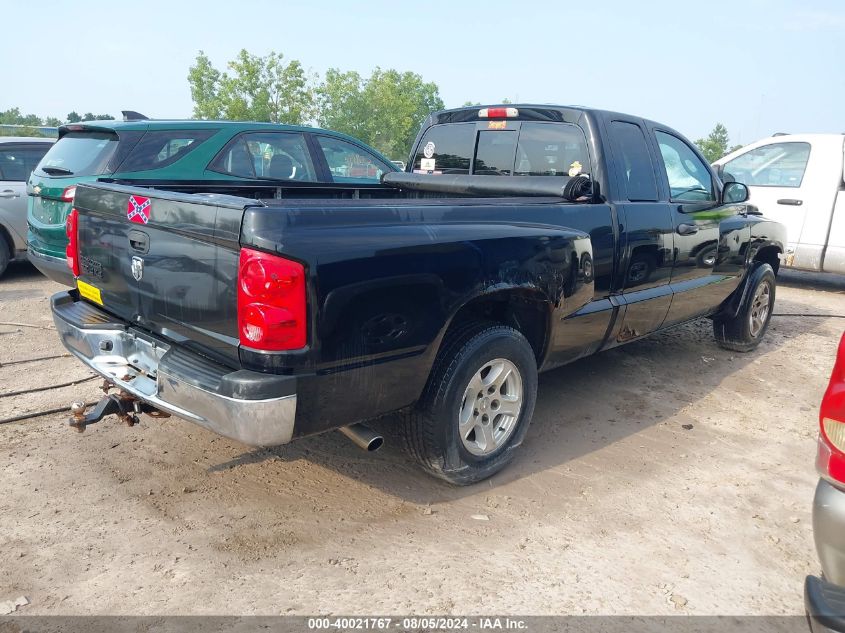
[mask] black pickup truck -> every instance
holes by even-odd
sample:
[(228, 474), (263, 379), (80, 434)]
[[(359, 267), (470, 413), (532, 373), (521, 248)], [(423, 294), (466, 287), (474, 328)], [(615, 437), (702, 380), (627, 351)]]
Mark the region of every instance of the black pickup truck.
[(784, 229), (745, 204), (747, 189), (741, 183), (722, 184), (692, 144), (670, 128), (641, 118), (587, 108), (522, 105), (502, 107), (470, 107), (431, 114), (418, 134), (406, 172), (387, 175), (378, 189), (332, 198), (287, 193), (280, 199), (258, 199), (208, 192), (207, 185), (179, 186), (180, 192), (108, 182), (79, 186), (68, 222), (68, 257), (78, 288), (52, 297), (54, 320), (65, 347), (117, 389), (90, 412), (76, 404), (70, 423), (80, 428), (114, 412), (131, 424), (139, 413), (179, 416), (252, 446), (278, 445), (305, 436), (339, 428), (361, 445), (374, 448), (382, 439), (360, 423), (397, 412), (405, 446), (426, 470), (455, 484), (468, 484), (492, 475), (508, 463), (527, 432), (535, 404), (538, 373), (702, 316), (712, 318), (717, 343), (739, 352), (753, 349), (765, 334), (775, 297), (775, 277), (786, 239)]

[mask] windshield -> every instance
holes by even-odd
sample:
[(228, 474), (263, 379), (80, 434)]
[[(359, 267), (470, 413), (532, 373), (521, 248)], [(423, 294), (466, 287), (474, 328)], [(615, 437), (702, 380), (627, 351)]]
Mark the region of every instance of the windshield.
[(57, 141), (42, 159), (35, 171), (40, 176), (84, 176), (106, 174), (108, 162), (116, 150), (119, 143), (117, 135), (111, 132), (70, 132)]

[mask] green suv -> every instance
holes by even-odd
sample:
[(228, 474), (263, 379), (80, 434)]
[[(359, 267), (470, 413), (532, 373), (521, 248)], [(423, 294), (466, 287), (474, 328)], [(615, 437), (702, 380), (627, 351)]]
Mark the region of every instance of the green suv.
[(310, 188), (320, 184), (373, 185), (379, 183), (383, 173), (397, 170), (390, 160), (356, 139), (336, 132), (314, 128), (250, 122), (170, 121), (144, 119), (129, 121), (96, 121), (59, 127), (59, 139), (38, 164), (28, 181), (28, 258), (39, 270), (54, 281), (73, 286), (73, 278), (64, 258), (67, 242), (65, 223), (72, 206), (76, 185), (101, 179), (122, 181), (168, 187), (184, 181), (222, 184), (253, 180), (258, 183)]

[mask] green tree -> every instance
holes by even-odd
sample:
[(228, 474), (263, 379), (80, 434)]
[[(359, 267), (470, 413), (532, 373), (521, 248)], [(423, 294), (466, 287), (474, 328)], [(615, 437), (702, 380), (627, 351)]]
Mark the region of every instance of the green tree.
[(80, 122), (83, 118), (75, 111), (71, 111), (66, 117), (66, 121), (69, 123), (76, 123)]
[(221, 72), (215, 68), (204, 52), (199, 51), (194, 65), (190, 67), (188, 76), (194, 107), (194, 118), (211, 119), (249, 120), (293, 124), (304, 124), (313, 119), (315, 99), (312, 80), (297, 60), (285, 61), (282, 54), (273, 52), (263, 57), (250, 54), (245, 50), (241, 50), (236, 59), (227, 64), (228, 71)]
[(695, 143), (698, 147), (708, 162), (712, 163), (724, 156), (731, 151), (742, 146), (735, 146), (729, 150), (729, 136), (728, 131), (723, 124), (717, 123), (713, 129), (707, 137), (703, 139), (698, 139)]
[(444, 107), (437, 85), (432, 82), (424, 82), (420, 75), (410, 72), (401, 73), (393, 69), (383, 70), (377, 67), (368, 79), (364, 80), (355, 72), (342, 72), (336, 69), (327, 70), (325, 81), (318, 87), (319, 105), (318, 122), (321, 126), (353, 135), (393, 158), (406, 156), (422, 122), (429, 113)]

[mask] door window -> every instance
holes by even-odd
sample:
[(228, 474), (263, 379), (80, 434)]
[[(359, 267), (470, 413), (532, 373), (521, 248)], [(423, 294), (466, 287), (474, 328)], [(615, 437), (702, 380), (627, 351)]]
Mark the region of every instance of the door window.
[(786, 142), (769, 144), (749, 151), (724, 164), (723, 173), (735, 181), (754, 186), (800, 187), (803, 179), (810, 153), (810, 144), (801, 142)]
[(658, 194), (654, 171), (644, 133), (638, 125), (622, 121), (612, 121), (610, 125), (610, 135), (611, 145), (618, 164), (619, 172), (622, 176), (623, 194), (629, 201), (658, 201)]
[(334, 182), (356, 182), (365, 181), (380, 182), (381, 177), (384, 173), (395, 170), (373, 155), (357, 145), (335, 138), (320, 135), (316, 137), (327, 162)]
[(209, 166), (210, 170), (245, 178), (251, 178), (316, 182), (315, 171), (303, 135), (298, 133), (258, 132), (240, 134), (232, 140)]
[(711, 174), (706, 166), (688, 144), (673, 135), (657, 131), (656, 135), (670, 189), (671, 199), (679, 201), (700, 202), (715, 201)]
[(5, 148), (0, 147), (0, 180), (5, 181), (18, 181), (23, 182), (27, 180), (30, 174), (35, 168), (50, 147), (47, 143), (39, 146), (30, 145), (29, 147)]

